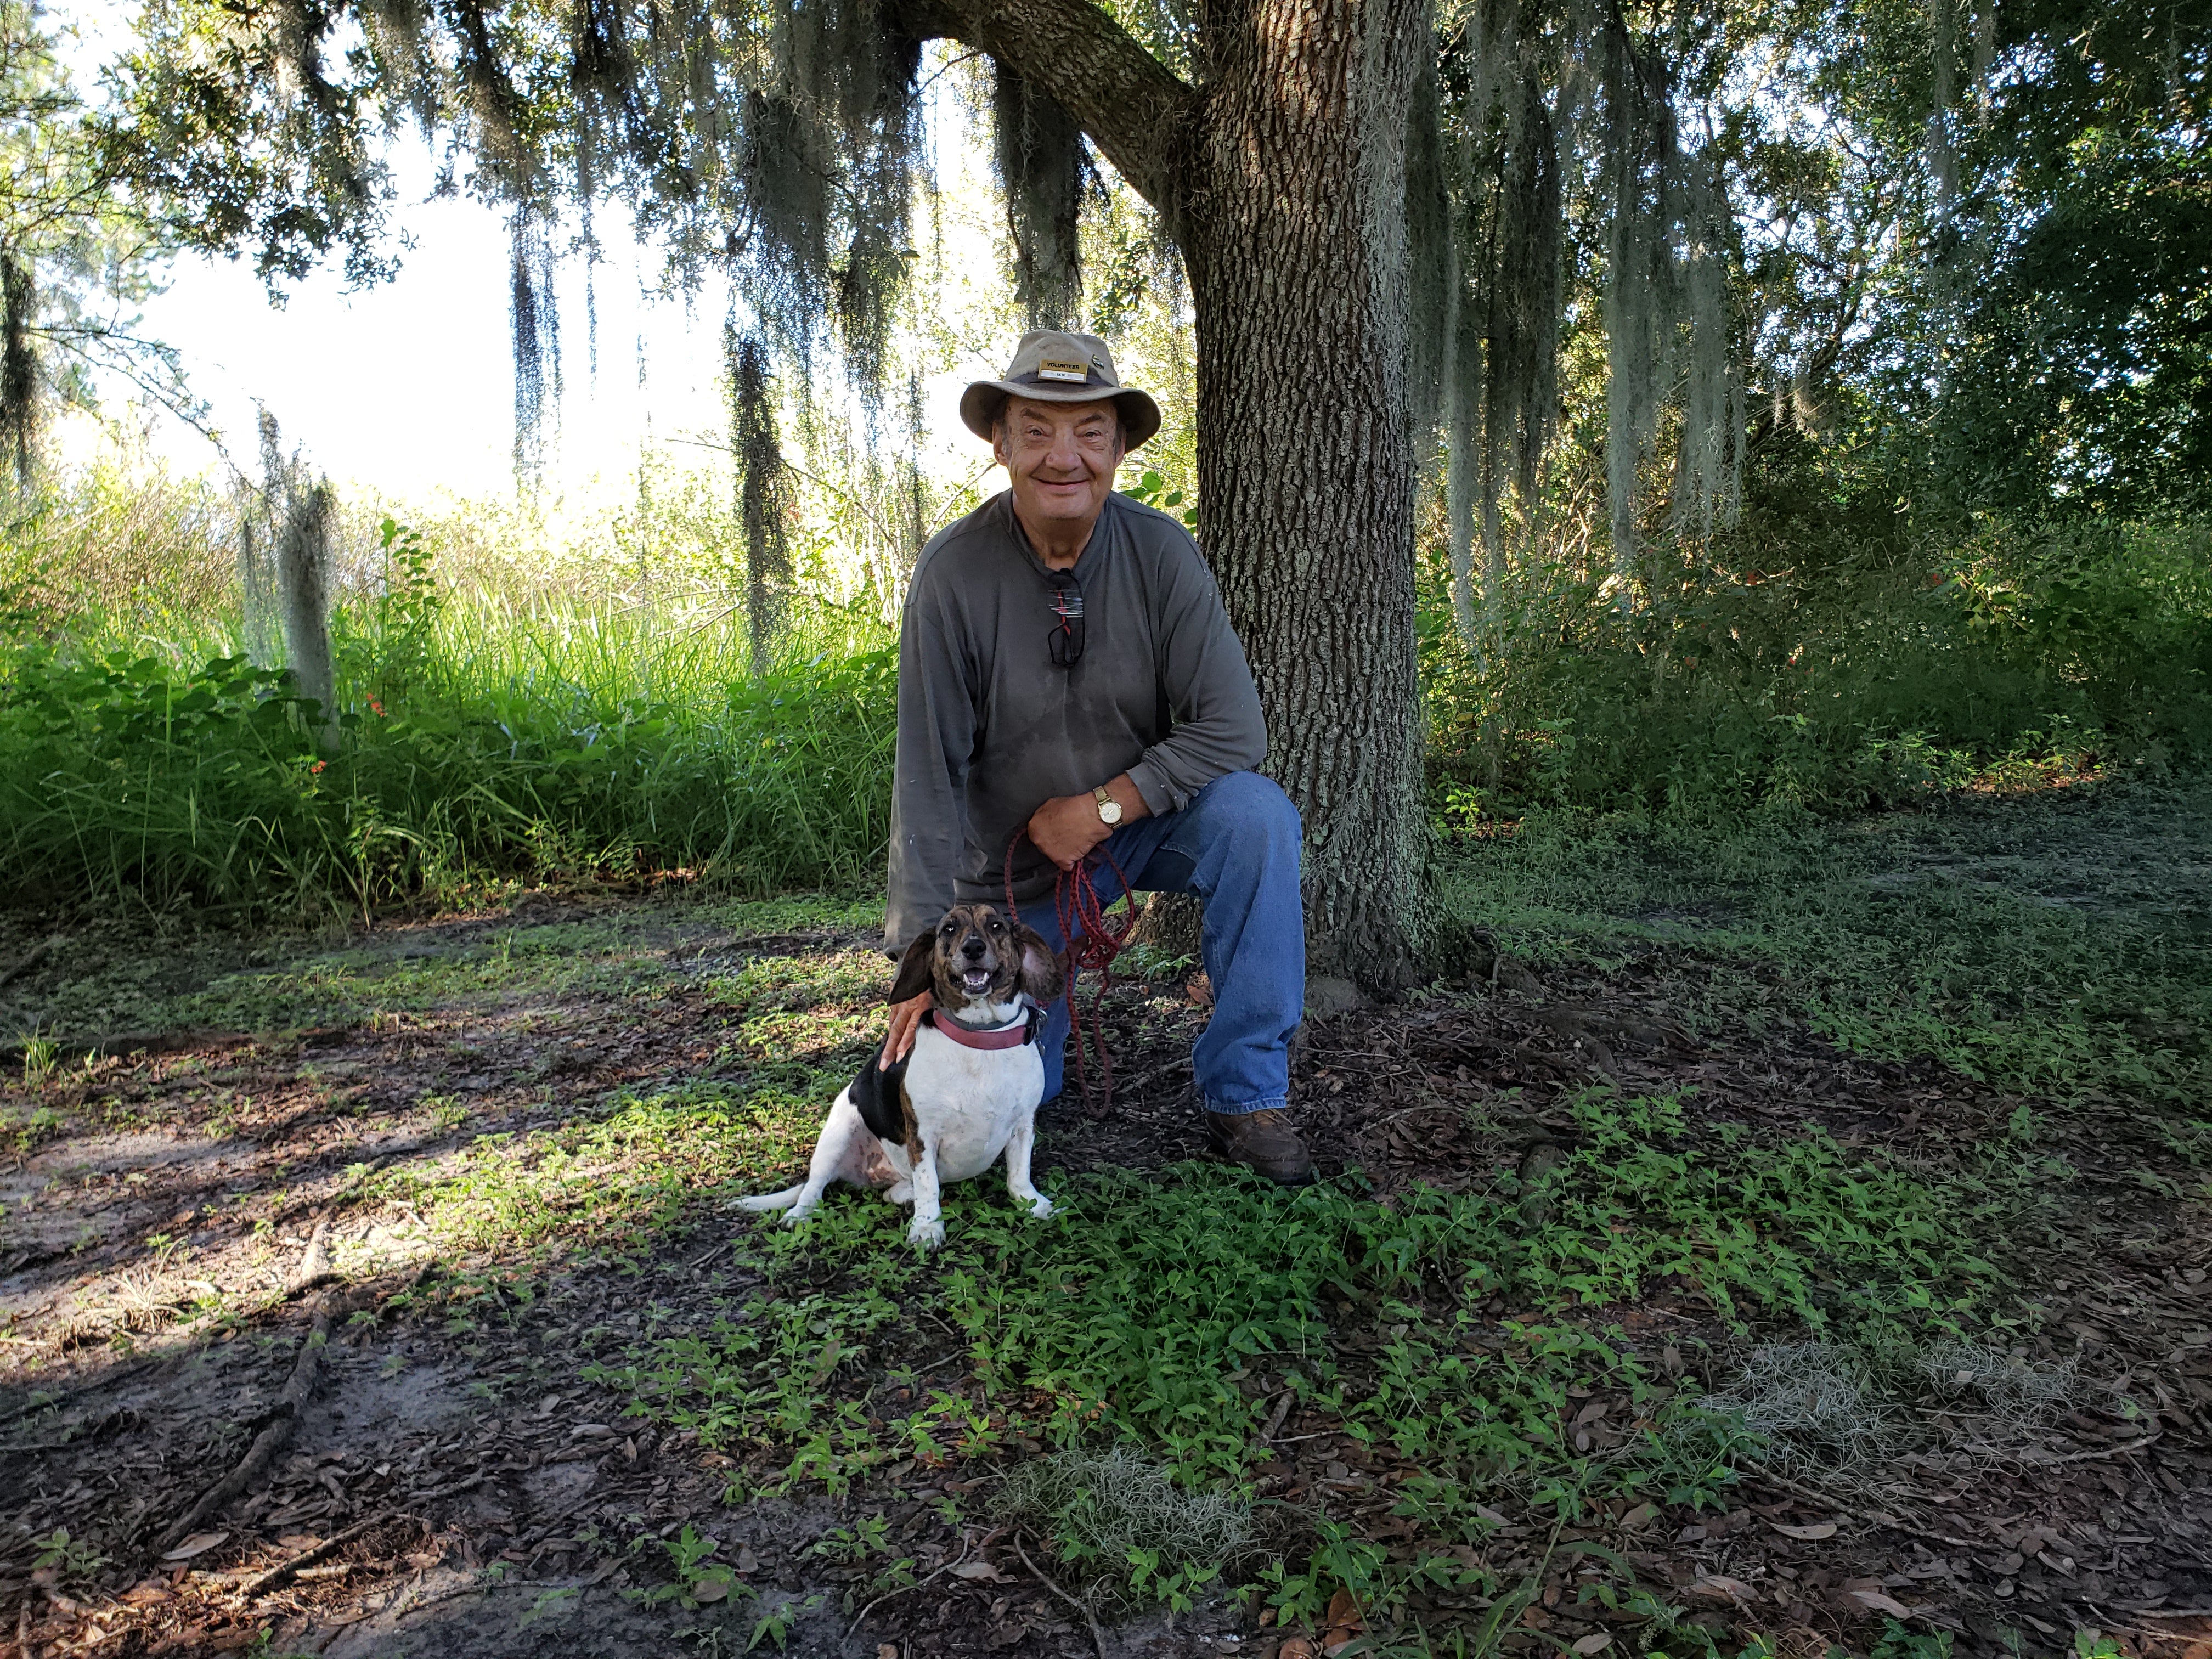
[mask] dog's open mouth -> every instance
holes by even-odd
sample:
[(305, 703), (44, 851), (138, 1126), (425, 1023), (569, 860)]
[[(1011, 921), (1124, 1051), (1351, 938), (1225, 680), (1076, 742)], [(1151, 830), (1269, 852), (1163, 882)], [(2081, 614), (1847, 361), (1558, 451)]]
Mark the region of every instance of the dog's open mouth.
[(994, 976), (991, 970), (979, 968), (972, 968), (964, 971), (959, 978), (962, 987), (970, 997), (979, 997), (988, 990)]

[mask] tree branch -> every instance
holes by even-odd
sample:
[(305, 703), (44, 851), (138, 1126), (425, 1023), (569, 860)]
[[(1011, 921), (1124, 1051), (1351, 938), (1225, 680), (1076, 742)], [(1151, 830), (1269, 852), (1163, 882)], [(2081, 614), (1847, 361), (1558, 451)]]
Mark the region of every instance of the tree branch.
[(1177, 234), (1186, 209), (1182, 168), (1199, 96), (1090, 0), (904, 0), (895, 10), (916, 38), (947, 37), (990, 54), (1058, 102), (1129, 183), (1168, 221), (1171, 234)]

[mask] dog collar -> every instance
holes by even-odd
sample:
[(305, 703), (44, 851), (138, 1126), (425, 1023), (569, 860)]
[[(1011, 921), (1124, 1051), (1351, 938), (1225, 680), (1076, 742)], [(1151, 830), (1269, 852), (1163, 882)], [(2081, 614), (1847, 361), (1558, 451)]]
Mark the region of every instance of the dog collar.
[(1016, 1024), (980, 1031), (962, 1025), (950, 1017), (939, 1021), (935, 1010), (924, 1011), (921, 1020), (961, 1047), (983, 1051), (1004, 1051), (1036, 1042), (1044, 1018), (1043, 1011), (1032, 1003)]

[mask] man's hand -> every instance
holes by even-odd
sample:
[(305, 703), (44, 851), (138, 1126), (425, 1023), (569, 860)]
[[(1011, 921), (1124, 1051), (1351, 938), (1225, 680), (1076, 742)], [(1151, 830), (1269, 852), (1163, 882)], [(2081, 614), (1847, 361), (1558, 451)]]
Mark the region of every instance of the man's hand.
[[(1109, 838), (1114, 830), (1100, 817), (1099, 805), (1093, 793), (1049, 799), (1038, 808), (1025, 828), (1032, 843), (1062, 870), (1073, 869), (1093, 848)], [(1121, 805), (1123, 823), (1149, 816), (1149, 809), (1137, 788), (1123, 773), (1105, 786), (1110, 796)]]
[(891, 1005), (890, 1029), (879, 1058), (878, 1069), (886, 1071), (911, 1051), (921, 1016), (933, 1006), (933, 993), (926, 991), (913, 998)]

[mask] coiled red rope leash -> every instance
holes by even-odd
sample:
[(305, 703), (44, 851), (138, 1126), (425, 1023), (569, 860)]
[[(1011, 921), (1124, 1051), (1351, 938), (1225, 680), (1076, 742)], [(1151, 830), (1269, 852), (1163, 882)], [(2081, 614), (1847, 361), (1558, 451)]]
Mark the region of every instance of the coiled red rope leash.
[[(1055, 915), (1065, 945), (1066, 995), (1074, 1035), (1079, 1080), (1084, 1092), (1086, 1115), (1095, 1120), (1110, 1110), (1112, 1097), (1111, 1065), (1103, 1029), (1102, 1002), (1111, 984), (1112, 963), (1127, 942), (1142, 913), (1126, 876), (1103, 842), (1073, 867), (1058, 872), (1054, 893)], [(1085, 1060), (1083, 1020), (1075, 999), (1079, 974), (1085, 969), (1099, 970), (1103, 976), (1093, 999), (1091, 1036), (1097, 1048), (1102, 1079), (1100, 1097), (1093, 1100)], [(1094, 859), (1103, 859), (1120, 884), (1128, 910), (1117, 929), (1109, 920), (1109, 903), (1102, 903), (1091, 874)], [(1026, 837), (1026, 830), (1018, 830), (1008, 843), (1003, 872), (1007, 908), (1018, 925), (1021, 919), (1013, 895), (1013, 860), (1017, 848)]]

